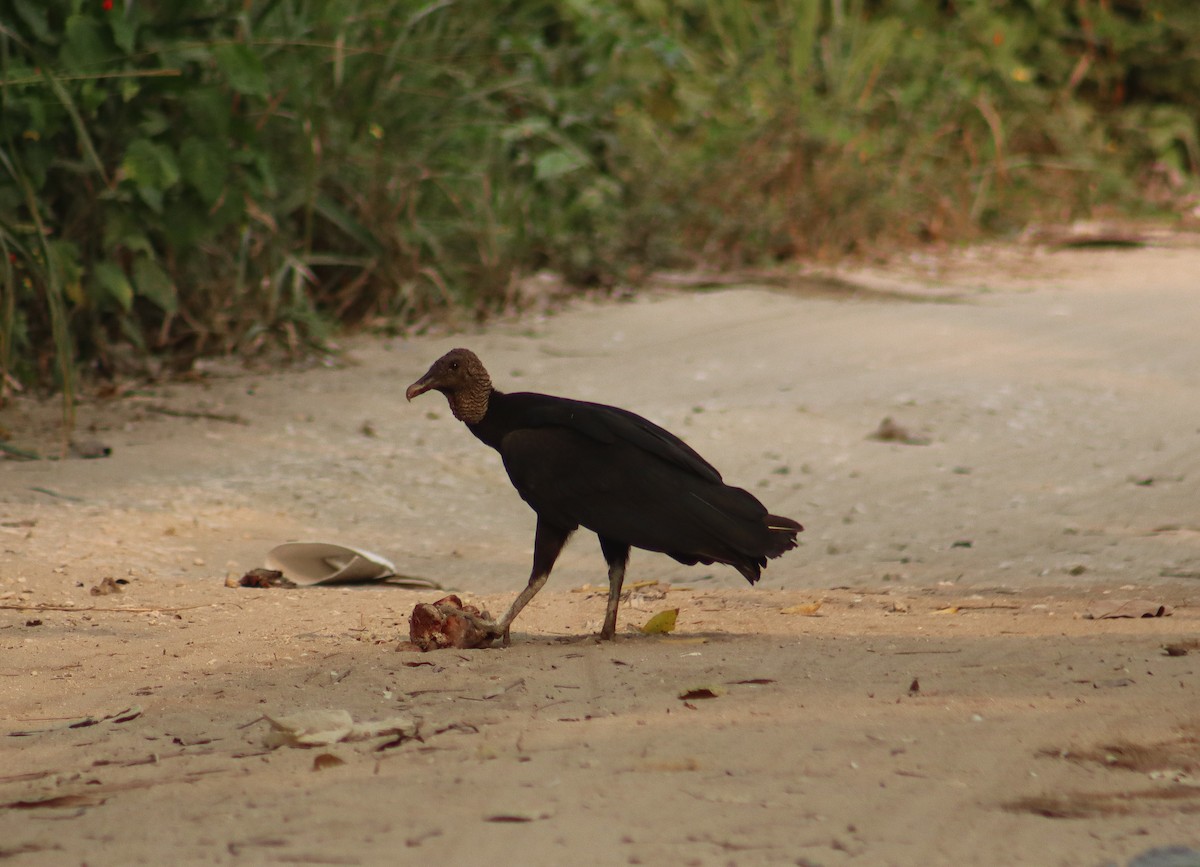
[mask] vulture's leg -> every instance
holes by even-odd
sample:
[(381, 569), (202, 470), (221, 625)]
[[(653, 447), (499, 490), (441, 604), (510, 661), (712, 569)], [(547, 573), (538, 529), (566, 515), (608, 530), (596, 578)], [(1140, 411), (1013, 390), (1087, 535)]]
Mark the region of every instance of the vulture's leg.
[(604, 624), (600, 634), (601, 640), (612, 640), (615, 634), (619, 601), (626, 567), (630, 552), (630, 545), (601, 537), (600, 542), (602, 552), (609, 567), (609, 593)]
[(512, 622), (531, 599), (545, 584), (556, 560), (574, 528), (564, 530), (559, 527), (550, 525), (539, 516), (537, 521), (534, 545), (533, 563), (527, 587), (523, 589), (496, 627), (497, 631), (501, 633), (503, 646), (509, 646), (510, 642), (509, 630)]

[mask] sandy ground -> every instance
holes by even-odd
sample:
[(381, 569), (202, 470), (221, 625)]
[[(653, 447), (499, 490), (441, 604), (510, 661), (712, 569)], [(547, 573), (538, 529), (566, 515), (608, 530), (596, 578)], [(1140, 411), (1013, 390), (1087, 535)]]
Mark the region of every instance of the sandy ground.
[[(229, 372), (214, 364), (199, 382), (148, 387), (79, 407), (80, 435), (112, 447), (111, 457), (0, 463), (0, 860), (17, 865), (278, 864), (1123, 865), (1154, 849), (1200, 845), (1200, 249), (1185, 244), (1126, 252), (979, 251), (848, 277), (894, 294), (813, 295), (802, 286), (660, 293), (496, 324), (477, 334), (352, 342), (347, 363), (301, 371)], [(500, 388), (551, 392), (628, 406), (680, 433), (731, 480), (807, 526), (802, 547), (772, 564), (756, 589), (731, 570), (687, 566), (635, 551), (627, 600), (616, 642), (593, 641), (603, 614), (604, 567), (594, 536), (578, 534), (545, 590), (517, 621), (510, 650), (398, 652), (412, 606), (442, 593), (386, 586), (260, 591), (225, 587), (281, 541), (318, 538), (365, 546), (499, 614), (525, 581), (534, 517), (509, 486), (497, 456), (474, 440), (433, 394), (406, 405), (402, 389), (454, 344), (477, 350)], [(343, 709), (359, 722), (405, 717), (418, 735), (269, 749), (264, 717)], [(56, 405), (19, 401), (0, 415), (13, 445), (54, 452)], [(674, 634), (647, 637), (634, 629), (663, 608), (680, 609)], [(868, 439), (884, 416), (905, 427), (917, 444)], [(1167, 617), (1099, 618), (1126, 600)], [(113, 595), (91, 594), (105, 578), (127, 582)]]

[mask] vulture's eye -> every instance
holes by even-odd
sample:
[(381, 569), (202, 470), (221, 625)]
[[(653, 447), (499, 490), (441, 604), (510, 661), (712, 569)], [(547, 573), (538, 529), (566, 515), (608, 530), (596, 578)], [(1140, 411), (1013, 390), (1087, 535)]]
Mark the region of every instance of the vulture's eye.
[(458, 361), (452, 361), (449, 366), (451, 370), (456, 371), (459, 369), (460, 365)]

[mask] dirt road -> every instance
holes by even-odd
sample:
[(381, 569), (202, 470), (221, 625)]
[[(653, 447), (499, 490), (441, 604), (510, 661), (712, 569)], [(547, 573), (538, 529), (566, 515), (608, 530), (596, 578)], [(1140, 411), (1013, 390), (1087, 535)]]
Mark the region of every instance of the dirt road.
[[(848, 277), (887, 291), (839, 297), (780, 287), (651, 293), (627, 302), (588, 303), (455, 336), (353, 340), (345, 364), (299, 371), (223, 373), (80, 406), (80, 435), (112, 448), (109, 458), (0, 463), (0, 860), (16, 865), (241, 864), (950, 864), (1123, 865), (1157, 847), (1200, 847), (1200, 250), (1180, 245), (1126, 252), (981, 251)], [(755, 589), (731, 570), (687, 566), (635, 551), (627, 581), (635, 583), (615, 643), (592, 642), (603, 612), (603, 563), (594, 536), (579, 534), (503, 649), (398, 653), (412, 605), (442, 594), (392, 587), (250, 590), (225, 587), (286, 539), (326, 539), (368, 548), (499, 613), (525, 582), (534, 518), (509, 485), (496, 455), (475, 441), (433, 394), (406, 405), (402, 389), (454, 344), (478, 351), (501, 389), (542, 391), (627, 406), (679, 433), (735, 483), (806, 525), (802, 548), (771, 564)], [(317, 709), (347, 710), (354, 720), (411, 719), (418, 736), (385, 735), (306, 748), (264, 745), (271, 718)], [(54, 451), (56, 407), (24, 401), (0, 413), (15, 446)], [(675, 633), (649, 637), (632, 630), (661, 609), (680, 609)], [(1166, 617), (1104, 618), (1121, 602)], [(871, 439), (884, 417), (903, 429), (897, 439)], [(120, 591), (91, 594), (108, 577)]]

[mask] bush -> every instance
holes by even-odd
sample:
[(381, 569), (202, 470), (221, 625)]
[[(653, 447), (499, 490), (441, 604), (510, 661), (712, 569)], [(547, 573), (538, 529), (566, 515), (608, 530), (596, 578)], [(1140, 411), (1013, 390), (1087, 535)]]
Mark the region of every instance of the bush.
[(1179, 187), (1198, 174), (1200, 99), (1200, 8), (1186, 1), (1082, 3), (903, 0), (568, 1), (564, 3), (378, 0), (0, 0), (0, 400), (12, 384), (55, 381), (69, 393), (77, 363), (109, 375), (129, 358), (161, 353), (183, 367), (199, 354), (320, 343), (330, 325), (386, 317), (412, 321), (452, 308), (482, 316), (509, 301), (516, 276), (541, 269), (557, 270), (575, 285), (608, 285), (655, 267), (701, 262), (716, 267), (854, 252), (881, 243), (963, 238), (1015, 228), (1034, 217), (1068, 218), (1114, 202), (1136, 210), (1138, 185), (1150, 170)]

